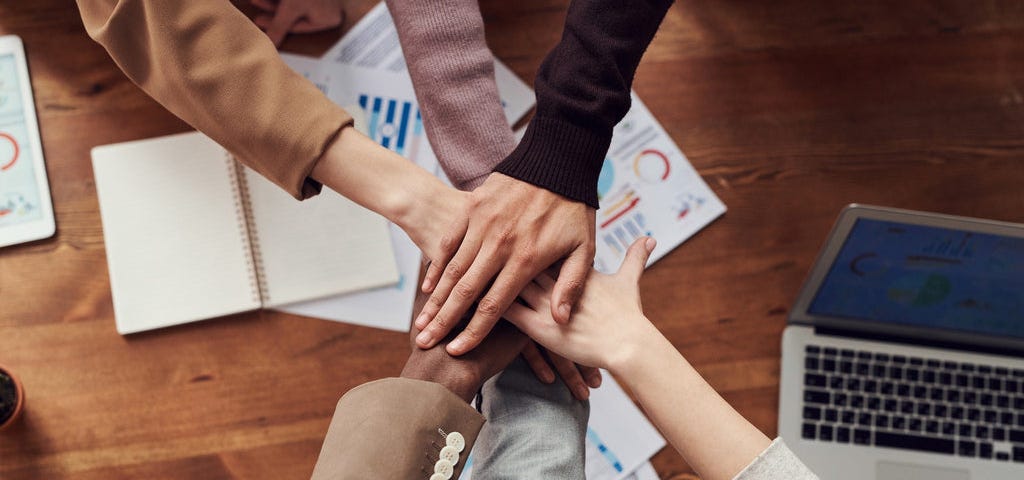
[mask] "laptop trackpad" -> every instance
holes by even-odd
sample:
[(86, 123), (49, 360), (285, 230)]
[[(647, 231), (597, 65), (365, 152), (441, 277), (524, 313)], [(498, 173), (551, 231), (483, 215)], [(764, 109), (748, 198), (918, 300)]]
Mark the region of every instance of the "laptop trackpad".
[(921, 465), (887, 462), (878, 462), (876, 465), (876, 478), (879, 480), (900, 480), (917, 479), (940, 480), (969, 480), (970, 476), (969, 472), (965, 470), (940, 468)]

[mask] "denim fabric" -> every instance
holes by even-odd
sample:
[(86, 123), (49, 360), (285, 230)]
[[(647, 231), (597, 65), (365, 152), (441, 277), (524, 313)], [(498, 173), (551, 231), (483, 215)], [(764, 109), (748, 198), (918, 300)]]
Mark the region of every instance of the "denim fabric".
[(481, 395), (481, 411), (487, 420), (477, 439), (474, 450), (473, 480), (511, 480), (534, 479), (585, 480), (585, 438), (590, 411), (589, 402), (578, 402), (560, 379), (551, 385), (540, 383), (526, 363), (520, 357), (504, 371), (484, 384)]

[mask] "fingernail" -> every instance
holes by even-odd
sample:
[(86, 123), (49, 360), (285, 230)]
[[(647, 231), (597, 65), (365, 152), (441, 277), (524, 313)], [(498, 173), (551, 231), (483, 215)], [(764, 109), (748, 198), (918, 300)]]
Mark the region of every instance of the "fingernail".
[(429, 316), (425, 313), (421, 313), (416, 319), (414, 323), (416, 327), (421, 330), (426, 327), (429, 322)]
[(647, 249), (647, 253), (653, 252), (654, 248), (657, 244), (653, 236), (648, 236), (647, 241), (643, 243), (643, 247)]
[(562, 303), (559, 307), (559, 312), (564, 318), (568, 318), (570, 316), (571, 312), (571, 306), (567, 303)]
[(546, 371), (542, 373), (542, 377), (541, 379), (544, 383), (549, 384), (553, 383), (555, 380), (554, 373), (550, 371)]
[(458, 337), (451, 342), (450, 342), (447, 349), (450, 354), (456, 355), (461, 354), (466, 342), (460, 337)]
[(423, 331), (416, 337), (417, 344), (423, 347), (429, 347), (432, 341), (432, 335), (427, 331)]
[(429, 292), (431, 285), (430, 279), (429, 278), (425, 278), (421, 286), (421, 290), (426, 293), (427, 292)]
[(599, 388), (602, 382), (602, 377), (599, 375), (593, 375), (590, 379), (589, 385), (593, 388)]
[(645, 242), (645, 247), (648, 252), (652, 252), (655, 247), (657, 242), (656, 241), (653, 237), (648, 237), (646, 241)]
[(577, 385), (575, 388), (576, 395), (578, 399), (583, 400), (588, 399), (589, 395), (589, 390), (586, 386), (582, 385)]

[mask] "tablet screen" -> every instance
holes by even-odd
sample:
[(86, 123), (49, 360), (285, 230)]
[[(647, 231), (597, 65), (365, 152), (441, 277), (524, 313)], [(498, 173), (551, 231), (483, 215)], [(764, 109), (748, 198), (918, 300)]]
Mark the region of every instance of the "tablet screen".
[(993, 335), (1024, 337), (1024, 238), (937, 227), (861, 218), (854, 225), (809, 308), (811, 314), (889, 322)]
[(42, 214), (37, 179), (34, 171), (33, 160), (23, 105), (22, 91), (15, 57), (11, 54), (0, 54), (0, 227), (14, 225), (39, 219)]

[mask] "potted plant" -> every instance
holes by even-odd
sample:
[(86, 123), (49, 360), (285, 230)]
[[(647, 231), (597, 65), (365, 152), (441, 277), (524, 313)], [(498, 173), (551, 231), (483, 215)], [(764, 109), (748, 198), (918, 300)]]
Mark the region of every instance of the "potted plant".
[(0, 365), (0, 431), (16, 422), (24, 406), (24, 390), (22, 385), (10, 370)]

